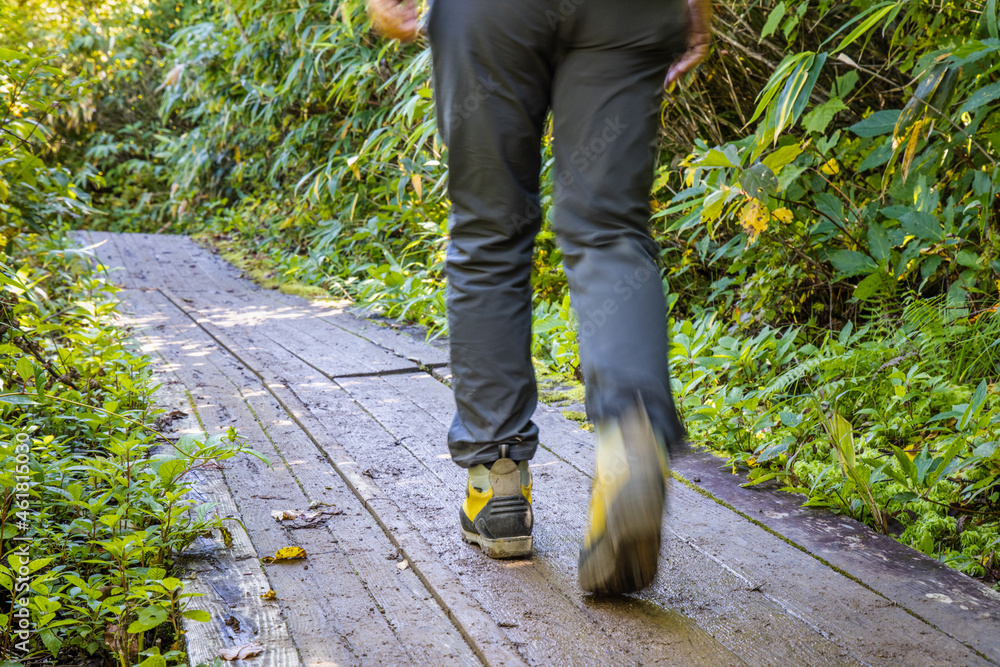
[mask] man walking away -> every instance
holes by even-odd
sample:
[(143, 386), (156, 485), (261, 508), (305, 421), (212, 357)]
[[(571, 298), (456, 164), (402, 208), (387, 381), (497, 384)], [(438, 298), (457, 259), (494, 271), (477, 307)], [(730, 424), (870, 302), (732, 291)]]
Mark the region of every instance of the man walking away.
[[(494, 558), (525, 557), (532, 552), (532, 479), (528, 464), (538, 444), (538, 429), (531, 419), (538, 396), (531, 359), (532, 249), (542, 221), (539, 202), (540, 146), (547, 113), (553, 111), (554, 199), (553, 227), (561, 247), (572, 300), (580, 319), (579, 340), (588, 414), (597, 431), (596, 468), (586, 533), (578, 564), (581, 588), (599, 594), (627, 593), (645, 587), (656, 574), (665, 501), (667, 453), (683, 448), (685, 435), (671, 396), (668, 371), (665, 298), (655, 262), (659, 250), (648, 232), (649, 194), (654, 173), (662, 86), (677, 79), (703, 59), (709, 43), (710, 0), (434, 0), (426, 23), (433, 54), (435, 99), (440, 133), (449, 148), (450, 240), (446, 264), (452, 372), (457, 411), (448, 436), (452, 460), (469, 471), (468, 493), (459, 514), (463, 538)], [(413, 0), (368, 0), (375, 26), (388, 36), (411, 41), (419, 28)]]

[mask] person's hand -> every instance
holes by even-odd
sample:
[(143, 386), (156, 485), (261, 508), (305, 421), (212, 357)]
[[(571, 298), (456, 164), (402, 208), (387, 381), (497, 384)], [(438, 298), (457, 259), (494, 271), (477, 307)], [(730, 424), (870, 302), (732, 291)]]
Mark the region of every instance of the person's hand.
[(368, 0), (367, 5), (374, 27), (386, 37), (404, 42), (410, 42), (415, 39), (419, 27), (415, 0)]
[(688, 0), (690, 15), (690, 22), (688, 28), (687, 48), (682, 57), (669, 68), (664, 86), (669, 87), (700, 63), (707, 56), (711, 39), (711, 31), (712, 9), (711, 0)]

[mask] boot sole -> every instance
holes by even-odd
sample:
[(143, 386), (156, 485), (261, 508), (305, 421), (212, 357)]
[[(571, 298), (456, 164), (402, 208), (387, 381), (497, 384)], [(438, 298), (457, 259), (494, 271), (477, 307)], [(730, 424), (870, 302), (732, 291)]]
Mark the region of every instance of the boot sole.
[(656, 576), (661, 540), (661, 528), (666, 502), (666, 483), (662, 476), (657, 450), (657, 444), (644, 409), (628, 427), (623, 426), (627, 438), (634, 443), (629, 450), (629, 467), (631, 476), (607, 510), (606, 531), (590, 548), (581, 550), (578, 567), (578, 579), (582, 589), (600, 595), (618, 595), (637, 591), (648, 585)]
[(583, 590), (600, 595), (618, 595), (638, 591), (653, 581), (657, 571), (661, 539), (662, 503), (650, 503), (647, 495), (647, 502), (639, 504), (631, 503), (615, 503), (610, 514), (608, 531), (588, 550), (581, 550), (578, 575), (580, 585)]
[(532, 536), (497, 539), (490, 539), (469, 531), (462, 529), (463, 540), (468, 543), (478, 545), (486, 556), (495, 559), (502, 559), (523, 558), (531, 555), (533, 548), (533, 541)]

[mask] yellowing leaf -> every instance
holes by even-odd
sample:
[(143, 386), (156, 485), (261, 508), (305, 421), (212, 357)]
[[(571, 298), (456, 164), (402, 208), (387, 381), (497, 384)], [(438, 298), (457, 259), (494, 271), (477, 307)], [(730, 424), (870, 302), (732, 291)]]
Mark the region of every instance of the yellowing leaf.
[(422, 199), (422, 181), (420, 175), (415, 174), (411, 176), (411, 183), (414, 190), (417, 196), (418, 200)]
[(306, 551), (301, 547), (294, 546), (290, 547), (286, 547), (278, 550), (274, 557), (266, 557), (262, 559), (262, 562), (269, 564), (277, 561), (288, 560), (303, 559), (307, 557)]
[(273, 600), (277, 599), (277, 594), (272, 588), (265, 593), (259, 596), (263, 600)]
[(759, 234), (767, 229), (767, 224), (770, 218), (770, 214), (766, 206), (756, 199), (751, 199), (743, 208), (741, 214), (740, 222), (749, 237), (751, 243), (755, 241)]
[(793, 218), (793, 214), (789, 209), (782, 207), (771, 212), (771, 215), (776, 219), (783, 223), (788, 224), (792, 222)]
[(820, 167), (820, 172), (826, 175), (834, 175), (839, 174), (840, 168), (835, 158), (832, 158)]

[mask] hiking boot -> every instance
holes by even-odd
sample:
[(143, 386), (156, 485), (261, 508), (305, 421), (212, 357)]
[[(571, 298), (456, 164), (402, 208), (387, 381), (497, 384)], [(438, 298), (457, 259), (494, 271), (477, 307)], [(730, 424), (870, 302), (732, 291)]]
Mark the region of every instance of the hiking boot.
[(665, 506), (667, 459), (664, 447), (654, 432), (645, 410), (639, 405), (618, 419), (597, 424), (596, 473), (593, 481), (589, 517), (589, 527), (579, 559), (578, 574), (580, 586), (586, 591), (604, 595), (613, 595), (637, 591), (650, 583), (656, 574), (661, 538), (661, 524)]
[(463, 539), (470, 544), (478, 544), (488, 557), (497, 559), (526, 557), (532, 553), (532, 531), (533, 519), (531, 503), (531, 492), (532, 480), (527, 461), (515, 462), (509, 458), (501, 458), (490, 466), (476, 465), (469, 469), (469, 479), (466, 498), (460, 511), (460, 517)]

